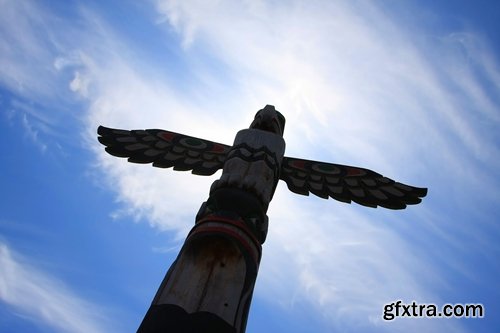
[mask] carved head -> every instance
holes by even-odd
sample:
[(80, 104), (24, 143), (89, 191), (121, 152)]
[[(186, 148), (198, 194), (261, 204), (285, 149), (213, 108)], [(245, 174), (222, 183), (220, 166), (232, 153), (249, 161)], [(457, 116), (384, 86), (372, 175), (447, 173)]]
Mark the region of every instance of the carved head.
[(253, 121), (249, 127), (253, 129), (258, 129), (269, 132), (274, 133), (280, 136), (283, 136), (285, 124), (285, 117), (271, 105), (266, 105), (265, 107), (257, 112)]

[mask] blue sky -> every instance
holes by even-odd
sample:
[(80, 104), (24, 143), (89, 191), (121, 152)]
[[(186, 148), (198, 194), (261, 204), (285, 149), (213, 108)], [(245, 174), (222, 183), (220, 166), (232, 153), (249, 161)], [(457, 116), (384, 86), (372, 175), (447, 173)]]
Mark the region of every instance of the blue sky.
[[(500, 244), (499, 210), (500, 194), (500, 47), (499, 4), (495, 1), (226, 1), (30, 1), (0, 0), (0, 145), (3, 155), (0, 172), (0, 332), (135, 332), (165, 273), (175, 257), (201, 203), (207, 198), (209, 186), (219, 176), (203, 177), (131, 163), (106, 155), (96, 139), (97, 125), (131, 129), (160, 128), (230, 144), (237, 130), (248, 127), (256, 111), (270, 103), (287, 117), (285, 135), (288, 156), (359, 166), (371, 169), (404, 183), (430, 188), (422, 204), (398, 212), (294, 195), (280, 183), (269, 210), (270, 224), (246, 332), (495, 332), (500, 326)], [(382, 319), (383, 305), (398, 300), (426, 303), (483, 303), (486, 315), (481, 319), (426, 319), (402, 318), (385, 323)]]

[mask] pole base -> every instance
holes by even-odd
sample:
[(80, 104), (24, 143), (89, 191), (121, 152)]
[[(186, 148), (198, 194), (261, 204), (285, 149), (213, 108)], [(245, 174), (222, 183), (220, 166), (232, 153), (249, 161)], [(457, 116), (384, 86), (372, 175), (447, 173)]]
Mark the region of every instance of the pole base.
[(163, 304), (161, 305), (152, 305), (149, 309), (137, 333), (236, 333), (236, 329), (214, 314), (207, 312), (197, 312), (189, 314), (185, 310), (178, 306), (170, 304)]

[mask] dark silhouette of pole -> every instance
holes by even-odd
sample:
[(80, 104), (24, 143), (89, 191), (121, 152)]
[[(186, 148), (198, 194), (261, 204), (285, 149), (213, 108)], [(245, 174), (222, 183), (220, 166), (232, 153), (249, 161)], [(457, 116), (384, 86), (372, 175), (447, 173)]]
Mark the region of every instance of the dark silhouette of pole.
[(368, 169), (283, 156), (286, 144), (283, 138), (285, 119), (272, 105), (268, 105), (257, 113), (249, 128), (238, 132), (232, 146), (158, 129), (128, 131), (103, 127), (98, 127), (99, 141), (106, 146), (106, 151), (115, 156), (128, 158), (129, 163), (151, 163), (156, 167), (185, 171), (189, 170), (198, 175), (210, 175), (223, 168), (222, 176), (212, 184), (208, 200), (203, 203), (196, 217), (194, 226), (188, 235), (178, 257), (171, 266), (159, 288), (139, 328), (140, 333), (189, 333), (193, 332), (244, 333), (262, 252), (261, 246), (266, 238), (268, 226), (267, 210), (279, 180), (284, 180), (291, 191), (304, 195), (311, 193), (323, 198), (331, 198), (348, 203), (353, 202), (370, 207), (380, 206), (392, 209), (403, 209), (410, 204), (418, 204), (427, 193), (427, 189), (402, 184)]

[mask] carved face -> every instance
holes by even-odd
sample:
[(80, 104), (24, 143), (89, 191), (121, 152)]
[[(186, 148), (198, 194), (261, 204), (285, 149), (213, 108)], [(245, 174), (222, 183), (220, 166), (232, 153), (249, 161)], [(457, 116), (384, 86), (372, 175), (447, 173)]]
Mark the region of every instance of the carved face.
[(285, 122), (285, 117), (271, 105), (266, 105), (265, 107), (257, 112), (253, 121), (249, 127), (253, 129), (258, 129), (276, 134), (282, 137), (284, 132)]

